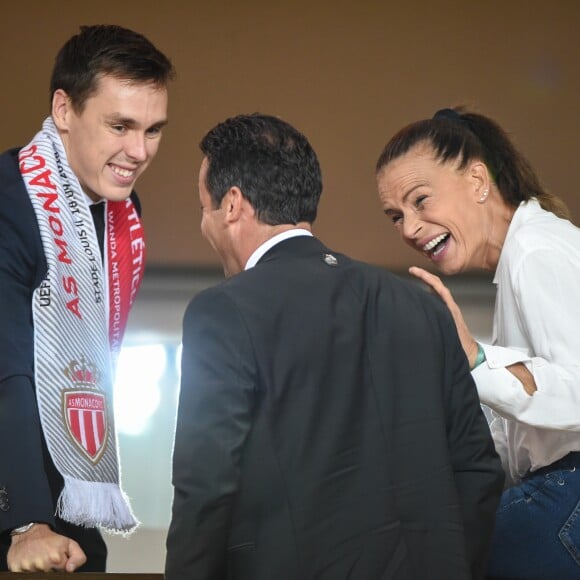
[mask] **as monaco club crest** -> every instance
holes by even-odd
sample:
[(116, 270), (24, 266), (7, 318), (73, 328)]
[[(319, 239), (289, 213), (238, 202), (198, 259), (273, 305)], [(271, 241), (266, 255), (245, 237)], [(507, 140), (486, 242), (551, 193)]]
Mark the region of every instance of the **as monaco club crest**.
[(65, 422), (71, 436), (84, 455), (95, 464), (99, 461), (106, 446), (108, 431), (106, 394), (98, 389), (100, 374), (96, 366), (92, 362), (87, 362), (82, 356), (79, 361), (74, 360), (64, 369), (64, 373), (74, 385), (73, 389), (63, 391), (63, 406)]

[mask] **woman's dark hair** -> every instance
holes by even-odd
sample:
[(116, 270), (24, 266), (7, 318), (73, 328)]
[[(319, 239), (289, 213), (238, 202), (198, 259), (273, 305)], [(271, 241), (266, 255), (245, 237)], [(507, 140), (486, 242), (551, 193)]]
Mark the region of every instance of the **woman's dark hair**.
[(160, 87), (165, 87), (174, 75), (174, 69), (169, 59), (162, 53), (144, 36), (131, 30), (114, 25), (81, 26), (79, 33), (69, 39), (57, 54), (51, 78), (50, 89), (51, 99), (57, 89), (62, 89), (67, 93), (75, 110), (81, 112), (86, 101), (97, 89), (99, 76), (108, 75), (125, 80), (146, 83), (150, 82)]
[(406, 153), (418, 143), (428, 143), (432, 148), (438, 161), (444, 162), (455, 160), (459, 161), (459, 169), (464, 169), (471, 160), (479, 160), (485, 163), (504, 200), (515, 208), (522, 202), (536, 197), (542, 208), (566, 219), (570, 219), (570, 213), (565, 203), (558, 197), (546, 191), (542, 186), (530, 164), (516, 148), (506, 133), (496, 122), (485, 116), (467, 111), (462, 107), (439, 110), (432, 118), (419, 121), (406, 126), (393, 136), (384, 149), (376, 165), (377, 173), (392, 161)]

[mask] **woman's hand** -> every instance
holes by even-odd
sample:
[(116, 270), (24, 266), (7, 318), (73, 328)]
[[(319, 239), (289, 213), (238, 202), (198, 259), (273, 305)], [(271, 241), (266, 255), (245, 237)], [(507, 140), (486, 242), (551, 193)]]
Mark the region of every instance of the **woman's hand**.
[(412, 266), (409, 270), (410, 274), (420, 279), (432, 289), (444, 302), (450, 311), (454, 320), (461, 343), (469, 362), (470, 370), (474, 367), (478, 349), (477, 344), (465, 322), (460, 309), (448, 288), (444, 285), (439, 277), (421, 268)]
[[(450, 311), (455, 323), (461, 343), (469, 362), (470, 369), (473, 369), (477, 355), (477, 343), (471, 334), (464, 320), (460, 309), (454, 300), (452, 295), (448, 289), (442, 282), (438, 276), (434, 275), (423, 269), (418, 267), (411, 267), (408, 272), (423, 281), (426, 284), (442, 299)], [(529, 371), (523, 363), (516, 363), (505, 368), (519, 380), (527, 394), (532, 396), (537, 389), (534, 377)]]

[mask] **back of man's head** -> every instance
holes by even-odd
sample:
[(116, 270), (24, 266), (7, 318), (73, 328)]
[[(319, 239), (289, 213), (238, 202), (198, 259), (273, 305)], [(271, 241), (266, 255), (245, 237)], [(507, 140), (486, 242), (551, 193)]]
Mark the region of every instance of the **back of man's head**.
[(318, 204), (322, 190), (322, 179), (318, 159), (306, 137), (289, 124), (275, 117), (257, 113), (250, 115), (241, 115), (228, 119), (215, 127), (201, 140), (200, 147), (209, 163), (206, 179), (206, 185), (215, 208), (219, 206), (224, 195), (232, 187), (238, 187), (254, 209), (259, 220), (269, 225), (294, 224), (301, 222), (313, 223), (316, 218)]
[(150, 83), (165, 88), (174, 75), (174, 69), (169, 59), (162, 53), (144, 36), (131, 30), (115, 25), (82, 26), (79, 33), (68, 40), (57, 54), (51, 78), (50, 87), (51, 98), (58, 89), (65, 90), (76, 112), (82, 112), (85, 102), (98, 89), (98, 81), (101, 76), (109, 75), (121, 79), (138, 83)]

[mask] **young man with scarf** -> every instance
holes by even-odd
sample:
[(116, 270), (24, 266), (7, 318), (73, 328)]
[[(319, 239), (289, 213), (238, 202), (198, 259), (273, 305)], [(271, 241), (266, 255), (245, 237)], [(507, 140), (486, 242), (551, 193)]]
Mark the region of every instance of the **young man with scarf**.
[(141, 281), (144, 265), (144, 242), (139, 203), (132, 187), (156, 154), (167, 117), (167, 86), (174, 73), (170, 61), (142, 35), (114, 25), (81, 26), (81, 32), (68, 40), (57, 56), (51, 80), (52, 108), (40, 131), (27, 146), (0, 155), (0, 439), (0, 571), (105, 571), (106, 547), (98, 528), (127, 532), (137, 524), (120, 484), (111, 394), (114, 368), (129, 310)]

